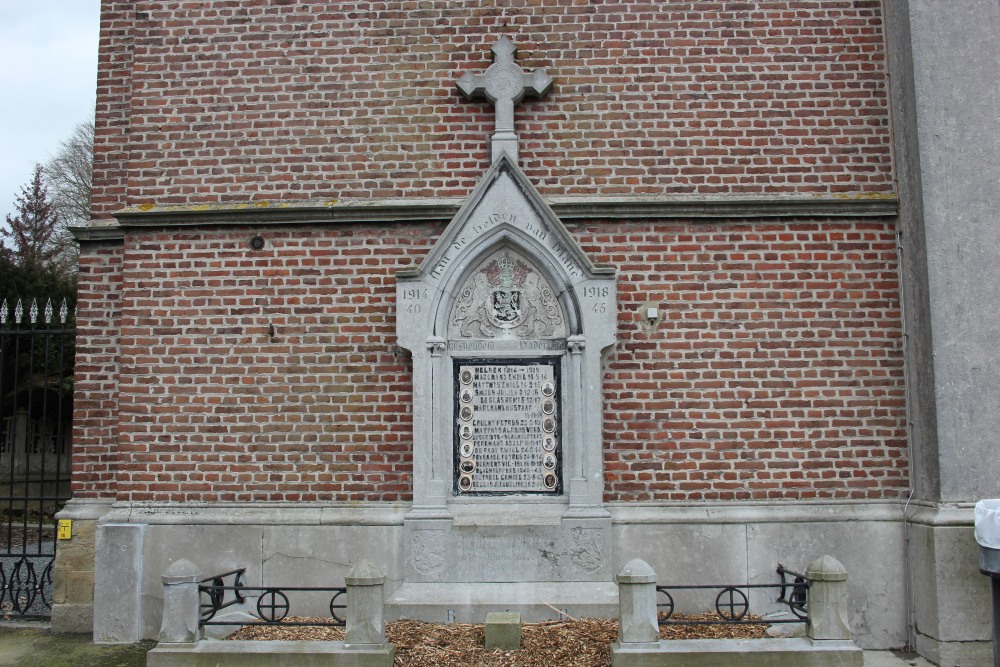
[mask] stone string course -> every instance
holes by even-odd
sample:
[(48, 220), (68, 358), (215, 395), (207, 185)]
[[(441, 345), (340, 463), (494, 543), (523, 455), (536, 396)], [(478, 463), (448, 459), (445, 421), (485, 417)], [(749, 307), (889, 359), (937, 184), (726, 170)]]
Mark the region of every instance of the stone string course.
[(499, 7), (473, 0), (434, 0), (358, 3), (245, 1), (196, 3), (103, 0), (93, 202), (97, 218), (127, 206), (347, 198), (465, 196), (488, 165), (487, 135), (492, 131), (493, 110), (486, 102), (464, 102), (454, 83), (463, 73), (485, 69), (498, 34), (507, 34), (520, 47), (519, 62), (525, 68), (545, 67), (556, 86), (545, 100), (529, 100), (517, 109), (522, 166), (543, 195), (884, 194), (892, 192), (881, 10), (878, 0), (790, 0), (785, 2), (516, 0)]
[[(75, 493), (138, 501), (289, 501), (410, 500), (412, 488), (412, 366), (395, 344), (395, 273), (419, 263), (443, 227), (408, 223), (389, 226), (241, 228), (128, 232), (120, 252), (96, 243), (81, 268), (81, 293), (107, 295), (107, 300), (81, 298), (80, 327), (92, 333), (78, 352), (81, 373), (78, 414), (89, 428), (77, 444)], [(896, 499), (907, 487), (901, 335), (894, 230), (886, 223), (837, 220), (692, 223), (686, 221), (576, 224), (568, 227), (594, 261), (619, 267), (619, 341), (606, 361), (604, 425), (607, 500)], [(640, 304), (658, 303), (664, 318), (654, 331), (639, 322)], [(265, 238), (264, 250), (252, 251), (247, 240), (258, 232)], [(120, 362), (113, 352), (120, 323)]]

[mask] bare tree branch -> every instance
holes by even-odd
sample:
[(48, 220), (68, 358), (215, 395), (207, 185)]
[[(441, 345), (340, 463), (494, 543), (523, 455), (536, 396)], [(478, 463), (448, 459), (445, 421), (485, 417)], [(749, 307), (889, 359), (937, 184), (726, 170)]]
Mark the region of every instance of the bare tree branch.
[(72, 136), (61, 142), (58, 152), (45, 166), (45, 179), (50, 191), (52, 200), (64, 225), (80, 225), (89, 222), (92, 184), (93, 145), (94, 141), (94, 125), (91, 120), (77, 125)]

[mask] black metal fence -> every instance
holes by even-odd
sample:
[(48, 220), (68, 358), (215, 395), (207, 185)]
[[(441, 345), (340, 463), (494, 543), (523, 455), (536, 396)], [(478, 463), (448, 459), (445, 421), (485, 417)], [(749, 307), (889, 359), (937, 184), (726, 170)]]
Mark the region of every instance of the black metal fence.
[[(659, 585), (655, 588), (661, 601), (657, 604), (659, 625), (773, 624), (784, 623), (807, 623), (809, 619), (806, 604), (806, 593), (811, 583), (803, 575), (790, 570), (779, 564), (776, 571), (781, 582), (775, 584), (713, 585)], [(676, 608), (674, 595), (680, 591), (694, 591), (696, 595), (704, 591), (715, 592), (714, 608), (717, 618), (708, 620), (671, 619)], [(751, 597), (755, 591), (776, 591), (772, 602), (786, 605), (792, 616), (784, 618), (749, 618), (752, 602)]]
[[(346, 609), (346, 587), (256, 587), (244, 585), (245, 568), (211, 576), (202, 580), (199, 589), (202, 598), (200, 622), (202, 626), (225, 625), (237, 625), (232, 620), (213, 620), (220, 610), (236, 605), (245, 604), (248, 598), (256, 598), (255, 609), (260, 624), (269, 625), (328, 627), (346, 625), (346, 619), (343, 615)], [(328, 605), (331, 621), (284, 621), (292, 609), (288, 593), (332, 594)]]
[(0, 305), (0, 521), (0, 617), (47, 617), (51, 612), (52, 572), (56, 549), (56, 528), (53, 516), (69, 498), (74, 349), (75, 331), (69, 305), (64, 301), (60, 304), (4, 300)]

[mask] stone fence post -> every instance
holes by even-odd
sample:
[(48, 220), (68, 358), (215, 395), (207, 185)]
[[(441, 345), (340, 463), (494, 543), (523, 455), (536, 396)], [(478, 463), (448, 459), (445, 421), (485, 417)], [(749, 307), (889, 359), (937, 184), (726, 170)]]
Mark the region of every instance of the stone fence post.
[(619, 589), (619, 643), (624, 648), (651, 648), (659, 645), (659, 629), (656, 602), (656, 573), (645, 561), (636, 558), (625, 565), (615, 578)]
[(347, 612), (345, 638), (345, 648), (357, 647), (366, 649), (386, 645), (386, 638), (383, 608), (384, 602), (383, 591), (385, 576), (374, 563), (368, 560), (361, 560), (352, 567), (345, 579), (347, 590)]
[(814, 560), (807, 568), (805, 576), (811, 583), (807, 593), (807, 606), (810, 622), (807, 631), (808, 636), (815, 640), (851, 640), (851, 634), (847, 605), (848, 598), (847, 585), (848, 574), (844, 566), (832, 556), (824, 555)]
[(199, 585), (203, 575), (197, 565), (186, 559), (180, 559), (169, 566), (162, 576), (163, 590), (163, 617), (158, 639), (160, 643), (174, 644), (179, 643), (196, 643), (200, 638), (200, 612)]

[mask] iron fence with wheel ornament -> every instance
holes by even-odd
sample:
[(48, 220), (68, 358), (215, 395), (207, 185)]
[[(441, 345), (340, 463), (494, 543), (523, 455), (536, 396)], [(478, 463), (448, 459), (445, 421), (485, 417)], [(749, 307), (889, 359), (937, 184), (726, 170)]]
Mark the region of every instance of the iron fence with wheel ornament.
[[(248, 586), (244, 583), (245, 567), (203, 579), (198, 589), (202, 596), (200, 625), (204, 626), (223, 625), (234, 625), (232, 620), (214, 621), (216, 614), (223, 609), (246, 602), (247, 598), (256, 598), (256, 615), (262, 625), (280, 624), (284, 626), (341, 627), (346, 625), (346, 618), (342, 615), (346, 610), (346, 587)], [(292, 609), (288, 593), (332, 593), (328, 606), (331, 620), (327, 622), (314, 621), (302, 622), (284, 621)], [(232, 582), (227, 585), (227, 578)]]
[[(809, 619), (806, 607), (806, 592), (810, 584), (804, 575), (790, 570), (779, 564), (777, 570), (781, 583), (771, 584), (747, 584), (739, 585), (719, 584), (697, 585), (656, 585), (659, 602), (657, 603), (659, 625), (773, 624), (784, 623), (808, 623)], [(717, 591), (714, 601), (714, 610), (719, 619), (703, 620), (672, 619), (675, 607), (674, 594), (679, 591)], [(753, 591), (772, 590), (779, 592), (773, 602), (786, 604), (792, 618), (773, 618), (767, 619), (747, 618), (751, 605), (750, 597)]]

